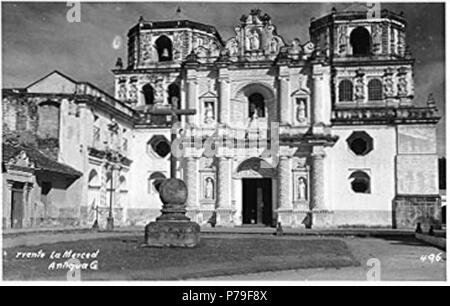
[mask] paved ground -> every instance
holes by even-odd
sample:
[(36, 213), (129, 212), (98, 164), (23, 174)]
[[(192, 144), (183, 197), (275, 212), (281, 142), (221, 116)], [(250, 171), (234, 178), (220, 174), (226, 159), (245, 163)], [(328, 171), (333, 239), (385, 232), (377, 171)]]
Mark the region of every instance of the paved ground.
[[(446, 279), (446, 253), (436, 248), (425, 244), (413, 238), (410, 232), (398, 232), (386, 230), (380, 230), (377, 237), (341, 237), (351, 248), (354, 255), (361, 263), (360, 267), (333, 269), (309, 269), (259, 273), (255, 274), (239, 275), (210, 278), (207, 280), (334, 280), (367, 280), (367, 271), (371, 268), (366, 265), (368, 259), (375, 258), (380, 259), (381, 269), (381, 280), (408, 280), (412, 281), (423, 280), (437, 281)], [(124, 236), (135, 236), (141, 233), (143, 229), (122, 229), (114, 233), (82, 231), (74, 232), (61, 231), (56, 233), (43, 232), (27, 233), (11, 233), (4, 236), (3, 245), (7, 252), (8, 248), (26, 245), (35, 246), (47, 243), (65, 242)], [(239, 237), (248, 236), (218, 229), (208, 229), (204, 235), (218, 236), (220, 232), (228, 237)], [(426, 262), (421, 261), (421, 256), (442, 253), (443, 261), (431, 263), (428, 259)], [(369, 236), (373, 236), (373, 232), (369, 230), (361, 230), (359, 236), (365, 236), (367, 232), (372, 232)], [(253, 234), (262, 230), (252, 229), (245, 232)], [(273, 229), (264, 229), (263, 232), (267, 234), (273, 233)], [(320, 235), (319, 230), (316, 234), (309, 231), (308, 235)], [(341, 234), (350, 234), (342, 229)]]
[[(371, 258), (375, 258), (379, 259), (381, 267), (381, 281), (446, 281), (446, 253), (434, 247), (426, 245), (412, 238), (400, 238), (397, 239), (367, 238), (345, 238), (345, 240), (353, 252), (353, 254), (361, 263), (361, 267), (355, 267), (336, 269), (309, 269), (282, 271), (220, 277), (201, 279), (204, 280), (220, 280), (224, 281), (239, 280), (268, 280), (291, 281), (301, 280), (304, 281), (329, 281), (333, 280), (346, 281), (366, 281), (368, 272), (373, 266), (367, 266), (367, 261)], [(423, 262), (421, 260), (421, 256), (435, 254), (442, 253), (443, 260), (439, 263)]]

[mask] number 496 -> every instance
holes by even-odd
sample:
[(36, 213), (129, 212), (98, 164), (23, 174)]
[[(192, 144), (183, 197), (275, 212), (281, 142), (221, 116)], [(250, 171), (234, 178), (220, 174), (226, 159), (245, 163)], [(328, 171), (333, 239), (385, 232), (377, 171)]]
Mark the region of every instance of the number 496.
[(430, 263), (441, 262), (443, 260), (442, 255), (442, 253), (434, 254), (433, 252), (432, 254), (426, 255), (422, 255), (420, 259), (421, 259), (422, 263), (423, 262), (429, 261)]

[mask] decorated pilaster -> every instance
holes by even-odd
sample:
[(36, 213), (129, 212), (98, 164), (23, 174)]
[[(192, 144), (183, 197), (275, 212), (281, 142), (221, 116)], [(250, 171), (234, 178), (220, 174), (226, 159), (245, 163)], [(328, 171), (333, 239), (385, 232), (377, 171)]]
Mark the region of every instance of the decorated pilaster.
[(284, 226), (293, 226), (293, 208), (292, 185), (292, 157), (295, 150), (286, 146), (281, 146), (279, 152), (278, 164), (277, 171), (278, 169), (277, 183), (278, 191), (277, 189), (278, 209), (278, 221)]
[(14, 224), (11, 224), (11, 217), (10, 219), (11, 213), (11, 205), (5, 205), (8, 203), (12, 203), (12, 189), (14, 182), (10, 180), (6, 180), (6, 190), (4, 189), (2, 190), (3, 194), (3, 202), (4, 204), (2, 205), (3, 209), (3, 225), (2, 223), (3, 228), (12, 228)]
[(326, 191), (325, 187), (326, 183), (325, 178), (325, 154), (323, 146), (314, 146), (312, 150), (310, 166), (310, 182), (311, 186), (310, 191), (311, 196), (310, 201), (310, 209), (312, 212), (312, 225), (316, 227), (328, 227), (331, 223), (331, 216), (330, 212), (327, 208), (326, 197)]
[(232, 225), (232, 217), (233, 209), (231, 199), (232, 175), (231, 177), (232, 169), (232, 159), (229, 157), (224, 155), (218, 157), (218, 172), (217, 205), (216, 214), (217, 212), (217, 225), (222, 226), (227, 226)]
[(292, 209), (292, 202), (290, 198), (290, 180), (291, 170), (290, 172), (291, 166), (291, 158), (287, 156), (280, 156), (279, 160), (278, 169), (278, 194), (279, 210), (287, 210)]
[(220, 123), (225, 124), (229, 123), (230, 119), (230, 82), (228, 73), (228, 69), (222, 67), (219, 71), (219, 91), (220, 97), (219, 101), (220, 107), (220, 113), (219, 120), (220, 118)]
[(24, 222), (23, 226), (26, 227), (30, 227), (34, 226), (34, 217), (33, 219), (34, 212), (34, 208), (30, 200), (30, 195), (33, 187), (33, 183), (26, 183), (24, 189), (24, 200), (23, 202), (25, 207), (24, 211), (25, 213), (24, 218)]
[(330, 125), (331, 113), (331, 93), (330, 88), (329, 69), (328, 67), (324, 67), (320, 64), (313, 65), (313, 73), (312, 77), (313, 81), (312, 92), (312, 114), (313, 132), (316, 134), (323, 134), (323, 125)]
[[(198, 87), (197, 77), (197, 73), (195, 69), (190, 69), (188, 70), (187, 71), (187, 78), (186, 82), (187, 86), (187, 105), (188, 109), (198, 109), (197, 101), (198, 99), (197, 95), (198, 95), (197, 89)], [(190, 124), (196, 124), (196, 120), (197, 116), (188, 116), (186, 120)]]
[(324, 197), (324, 186), (325, 182), (324, 173), (324, 162), (325, 154), (322, 147), (314, 147), (311, 156), (310, 178), (311, 182), (311, 189), (310, 191), (311, 195), (310, 208), (313, 210), (321, 210), (325, 208)]
[(198, 158), (191, 156), (185, 157), (185, 167), (183, 172), (184, 176), (184, 181), (187, 187), (188, 195), (186, 203), (187, 214), (192, 220), (196, 221), (196, 216), (198, 208), (199, 210), (200, 205), (198, 197)]
[(290, 123), (290, 119), (292, 115), (291, 110), (289, 81), (289, 72), (288, 68), (283, 66), (284, 67), (280, 67), (279, 84), (279, 92), (280, 106), (279, 104), (280, 124), (282, 125), (286, 125)]

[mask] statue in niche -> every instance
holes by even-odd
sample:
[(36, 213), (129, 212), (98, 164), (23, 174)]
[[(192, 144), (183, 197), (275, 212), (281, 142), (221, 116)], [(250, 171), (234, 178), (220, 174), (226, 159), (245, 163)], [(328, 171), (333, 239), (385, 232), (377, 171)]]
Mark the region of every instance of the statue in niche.
[(214, 183), (212, 178), (210, 177), (208, 177), (205, 181), (205, 185), (204, 190), (205, 188), (205, 193), (204, 195), (205, 199), (210, 199), (210, 200), (214, 199)]
[(239, 47), (238, 42), (234, 39), (233, 39), (230, 44), (228, 50), (229, 48), (230, 56), (237, 56), (239, 52)]
[(215, 121), (214, 115), (214, 111), (213, 102), (207, 102), (205, 106), (205, 115), (204, 113), (205, 118), (204, 122), (207, 124), (209, 124)]
[(297, 120), (300, 122), (304, 122), (306, 119), (306, 104), (304, 99), (298, 98), (297, 99)]
[(300, 177), (298, 180), (297, 189), (298, 187), (297, 194), (298, 200), (307, 200), (307, 187), (306, 180), (304, 177)]
[(251, 31), (250, 40), (250, 50), (258, 50), (260, 47), (260, 40), (258, 32), (256, 30), (252, 32)]

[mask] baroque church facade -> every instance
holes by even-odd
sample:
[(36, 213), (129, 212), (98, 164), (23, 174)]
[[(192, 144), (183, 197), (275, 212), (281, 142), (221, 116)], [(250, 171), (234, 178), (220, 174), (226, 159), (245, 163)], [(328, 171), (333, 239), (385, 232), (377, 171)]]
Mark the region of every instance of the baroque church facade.
[[(102, 227), (111, 216), (118, 225), (144, 225), (158, 216), (161, 208), (158, 191), (161, 180), (174, 175), (184, 180), (188, 189), (187, 211), (192, 220), (204, 225), (213, 222), (220, 226), (257, 225), (299, 227), (377, 226), (413, 229), (418, 222), (440, 225), (440, 200), (438, 186), (438, 161), (436, 143), (436, 124), (439, 120), (436, 104), (431, 95), (424, 107), (414, 100), (413, 60), (406, 43), (406, 21), (404, 16), (384, 10), (377, 16), (368, 16), (367, 12), (333, 12), (310, 22), (310, 42), (285, 41), (269, 15), (256, 9), (238, 19), (233, 36), (225, 42), (214, 27), (189, 20), (147, 21), (142, 18), (128, 33), (128, 55), (126, 64), (119, 59), (114, 70), (115, 92), (113, 98), (91, 84), (75, 81), (57, 71), (22, 90), (4, 92), (4, 124), (11, 133), (18, 127), (13, 113), (18, 100), (34, 105), (54, 106), (59, 118), (56, 136), (59, 144), (54, 160), (83, 174), (63, 192), (76, 194), (81, 201), (64, 210), (53, 207), (55, 223), (62, 214), (79, 224), (88, 225), (98, 220)], [(59, 203), (42, 203), (42, 184), (36, 179), (23, 185), (32, 190), (36, 185), (35, 199), (41, 194), (41, 213), (33, 212), (33, 199), (23, 200), (31, 224), (36, 224), (36, 216), (49, 216), (48, 207)], [(12, 190), (18, 188), (10, 171), (16, 171), (21, 158), (13, 157), (5, 161), (4, 183)], [(12, 203), (3, 207), (4, 216), (14, 216)], [(15, 150), (25, 158), (26, 150)], [(12, 227), (15, 218), (5, 222)], [(14, 200), (4, 197), (4, 204)], [(177, 137), (172, 146), (172, 134)]]

